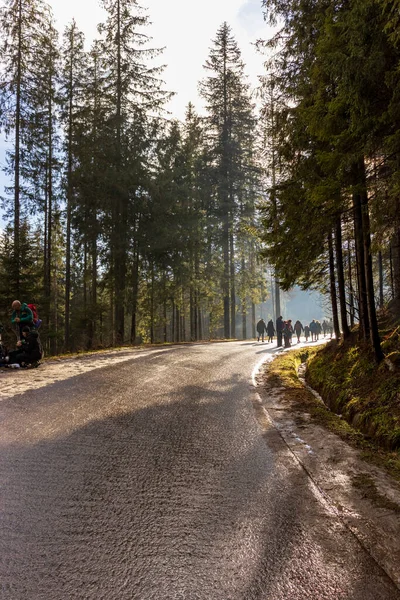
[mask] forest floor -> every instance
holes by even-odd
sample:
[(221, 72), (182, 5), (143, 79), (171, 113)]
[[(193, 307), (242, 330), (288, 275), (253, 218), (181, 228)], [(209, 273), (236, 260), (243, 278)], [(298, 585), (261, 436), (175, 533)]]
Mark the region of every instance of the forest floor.
[(361, 544), (400, 588), (400, 482), (397, 478), (397, 467), (391, 469), (391, 457), (394, 453), (381, 451), (365, 439), (363, 435), (338, 416), (332, 413), (298, 376), (297, 368), (307, 354), (307, 349), (282, 352), (275, 360), (266, 363), (257, 378), (263, 408), (287, 445), (317, 487), (346, 526), (357, 538)]

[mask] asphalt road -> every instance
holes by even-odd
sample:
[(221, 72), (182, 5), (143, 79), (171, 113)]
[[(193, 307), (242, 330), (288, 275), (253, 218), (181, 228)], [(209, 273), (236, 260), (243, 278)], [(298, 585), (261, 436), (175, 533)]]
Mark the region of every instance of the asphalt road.
[(399, 600), (399, 591), (359, 544), (314, 486), (273, 427), (261, 416), (250, 374), (268, 350), (268, 345), (239, 342), (169, 347), (124, 354), (124, 361), (69, 376), (68, 363), (59, 363), (59, 382), (53, 374), (46, 386), (46, 365), (41, 373), (42, 388), (3, 397), (0, 402), (0, 598), (12, 600)]

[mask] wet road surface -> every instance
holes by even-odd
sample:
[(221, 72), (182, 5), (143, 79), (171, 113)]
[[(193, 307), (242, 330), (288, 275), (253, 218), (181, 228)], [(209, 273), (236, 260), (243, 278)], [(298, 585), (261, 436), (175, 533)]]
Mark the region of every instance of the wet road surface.
[(1, 489), (0, 522), (0, 598), (12, 600), (399, 600), (400, 592), (363, 549), (318, 492), (273, 427), (263, 419), (251, 381), (252, 369), (269, 350), (267, 345), (241, 342), (168, 347), (127, 354), (123, 361), (68, 377), (68, 364), (59, 363), (60, 380), (26, 392), (0, 399), (0, 479)]

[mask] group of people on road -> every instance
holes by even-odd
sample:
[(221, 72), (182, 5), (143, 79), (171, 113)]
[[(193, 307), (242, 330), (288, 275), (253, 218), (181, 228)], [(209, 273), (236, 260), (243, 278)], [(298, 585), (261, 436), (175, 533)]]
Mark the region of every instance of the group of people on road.
[[(42, 357), (43, 353), (38, 330), (40, 326), (41, 322), (37, 314), (35, 305), (29, 305), (16, 300), (12, 304), (12, 309), (11, 322), (17, 337), (16, 350), (9, 351), (1, 344), (0, 366), (16, 368), (25, 367), (37, 366)], [(0, 333), (3, 327), (0, 326)]]
[(292, 325), (292, 319), (285, 320), (280, 315), (276, 321), (276, 329), (271, 318), (267, 325), (262, 317), (256, 324), (257, 336), (257, 341), (264, 340), (264, 334), (266, 333), (268, 337), (267, 343), (272, 342), (276, 332), (277, 340), (277, 347), (282, 347), (289, 348), (292, 344), (293, 335), (296, 335), (299, 344), (302, 332), (304, 333), (306, 343), (311, 336), (311, 341), (318, 341), (322, 331), (325, 337), (328, 332), (332, 338), (333, 328), (332, 323), (324, 319), (322, 324), (317, 320), (313, 319), (310, 323), (304, 326), (299, 319)]

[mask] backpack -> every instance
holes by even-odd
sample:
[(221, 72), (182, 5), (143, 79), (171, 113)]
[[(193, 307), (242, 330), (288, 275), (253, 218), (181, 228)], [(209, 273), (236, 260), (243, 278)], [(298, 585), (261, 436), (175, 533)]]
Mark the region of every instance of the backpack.
[(33, 323), (34, 327), (38, 329), (42, 323), (42, 321), (39, 317), (36, 305), (34, 304), (27, 304), (28, 308), (32, 311), (33, 317)]

